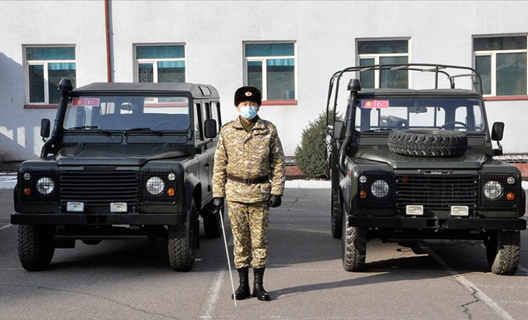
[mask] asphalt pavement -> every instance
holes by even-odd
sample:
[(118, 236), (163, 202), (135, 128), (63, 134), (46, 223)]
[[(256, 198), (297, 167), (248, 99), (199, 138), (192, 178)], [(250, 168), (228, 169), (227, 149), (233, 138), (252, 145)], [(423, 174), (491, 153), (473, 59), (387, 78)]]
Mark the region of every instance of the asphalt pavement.
[[(368, 243), (365, 271), (361, 272), (345, 272), (341, 260), (341, 241), (331, 237), (329, 213), (330, 204), (329, 189), (289, 189), (285, 191), (282, 206), (271, 209), (269, 238), (270, 260), (266, 269), (265, 286), (273, 299), (267, 303), (253, 298), (238, 301), (236, 307), (231, 297), (230, 274), (237, 283), (236, 270), (228, 271), (224, 242), (221, 238), (209, 239), (200, 231), (200, 245), (192, 272), (172, 272), (165, 241), (125, 240), (104, 241), (95, 246), (78, 241), (75, 249), (57, 249), (49, 268), (41, 272), (28, 272), (21, 267), (17, 253), (17, 227), (10, 225), (0, 226), (0, 319), (18, 320), (93, 319), (137, 320), (188, 319), (211, 320), (248, 320), (252, 319), (295, 320), (311, 319), (318, 320), (418, 320), (475, 319), (482, 320), (525, 319), (528, 312), (528, 252), (524, 249), (517, 273), (513, 276), (497, 276), (488, 271), (485, 248), (481, 245), (464, 243), (432, 243), (418, 250), (374, 240)], [(12, 190), (0, 190), (0, 221), (7, 221), (13, 207)], [(233, 243), (229, 222), (226, 218), (226, 235), (230, 253)], [(522, 232), (523, 249), (528, 248), (528, 233)]]

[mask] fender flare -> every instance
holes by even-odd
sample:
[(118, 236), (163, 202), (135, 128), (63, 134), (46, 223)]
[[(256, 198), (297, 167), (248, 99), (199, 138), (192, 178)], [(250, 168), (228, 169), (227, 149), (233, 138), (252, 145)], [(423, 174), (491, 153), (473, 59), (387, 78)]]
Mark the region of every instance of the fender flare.
[(195, 200), (196, 210), (199, 212), (202, 208), (201, 209), (202, 204), (201, 197), (201, 182), (196, 175), (191, 173), (187, 175), (184, 181), (184, 187), (185, 201), (184, 208), (187, 212), (190, 208), (191, 200), (194, 196)]

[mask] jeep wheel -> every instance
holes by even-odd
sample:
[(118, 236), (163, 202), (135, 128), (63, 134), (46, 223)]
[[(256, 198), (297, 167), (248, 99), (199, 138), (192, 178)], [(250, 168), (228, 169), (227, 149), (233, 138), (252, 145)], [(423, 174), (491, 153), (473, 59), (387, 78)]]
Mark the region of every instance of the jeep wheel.
[(333, 238), (337, 239), (341, 239), (343, 230), (342, 229), (342, 222), (341, 203), (340, 199), (339, 190), (332, 189), (331, 193), (332, 198), (331, 215), (331, 229)]
[(512, 275), (516, 272), (520, 259), (520, 231), (493, 231), (484, 240), (488, 263), (492, 273), (499, 275)]
[(342, 258), (344, 270), (350, 272), (361, 271), (364, 266), (366, 258), (366, 250), (367, 236), (366, 229), (355, 227), (348, 227), (347, 214), (343, 206), (342, 213), (343, 218), (342, 225), (343, 230), (342, 243)]
[(203, 216), (204, 228), (205, 236), (208, 238), (219, 238), (222, 234), (222, 226), (220, 218), (220, 213), (224, 218), (224, 205), (219, 212), (215, 211), (212, 206), (208, 206), (203, 210), (207, 210)]
[(53, 228), (49, 227), (30, 225), (20, 225), (18, 228), (18, 253), (20, 262), (24, 269), (31, 271), (40, 271), (46, 269), (49, 265), (53, 257), (55, 249), (53, 234)]
[(458, 156), (464, 154), (467, 148), (467, 138), (465, 134), (457, 131), (435, 130), (401, 130), (390, 132), (388, 139), (388, 146), (390, 151), (397, 154), (412, 156), (440, 157), (451, 156)]
[(197, 215), (195, 202), (193, 198), (189, 211), (188, 210), (186, 217), (186, 223), (179, 225), (170, 225), (168, 228), (168, 249), (171, 268), (176, 271), (190, 271), (194, 264), (197, 245)]

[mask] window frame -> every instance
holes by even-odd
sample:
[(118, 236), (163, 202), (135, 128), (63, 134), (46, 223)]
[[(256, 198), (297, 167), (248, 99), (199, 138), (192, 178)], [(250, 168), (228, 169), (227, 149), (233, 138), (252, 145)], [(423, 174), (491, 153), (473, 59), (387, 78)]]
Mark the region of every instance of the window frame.
[[(187, 81), (188, 76), (187, 73), (187, 47), (185, 43), (163, 43), (149, 44), (143, 43), (141, 44), (134, 44), (133, 55), (134, 53), (134, 81), (140, 83), (140, 78), (139, 65), (145, 63), (152, 64), (153, 70), (153, 83), (158, 83), (159, 77), (158, 66), (158, 62), (184, 62), (184, 80), (183, 82)], [(176, 46), (183, 47), (184, 57), (182, 58), (141, 58), (141, 59), (137, 57), (137, 47), (169, 47), (171, 46)]]
[[(297, 42), (285, 40), (283, 41), (243, 41), (243, 56), (244, 84), (247, 85), (249, 80), (248, 73), (249, 72), (248, 67), (249, 62), (261, 62), (262, 68), (262, 105), (296, 105), (298, 97), (297, 50)], [(267, 60), (273, 60), (275, 59), (293, 59), (294, 63), (293, 67), (294, 67), (293, 73), (294, 79), (293, 83), (294, 87), (294, 95), (293, 99), (277, 100), (268, 100), (267, 69)], [(252, 56), (250, 57), (246, 56), (246, 45), (250, 45), (261, 44), (293, 44), (294, 55), (261, 56)]]
[[(525, 62), (528, 64), (528, 34), (502, 34), (500, 35), (474, 35), (472, 39), (473, 65), (476, 70), (477, 64), (477, 57), (490, 57), (490, 86), (491, 88), (490, 93), (483, 93), (483, 96), (488, 100), (515, 100), (515, 98), (528, 99), (528, 66), (526, 73), (526, 94), (512, 95), (497, 95), (497, 54), (509, 54), (522, 53), (526, 54), (527, 58)], [(524, 35), (527, 39), (527, 46), (523, 49), (507, 49), (503, 50), (499, 49), (487, 50), (475, 50), (475, 39), (481, 38), (496, 38), (519, 37)]]
[[(391, 57), (407, 57), (407, 63), (410, 63), (411, 59), (411, 37), (406, 37), (404, 38), (358, 38), (355, 43), (356, 49), (356, 62), (359, 67), (361, 64), (361, 60), (368, 59), (374, 59), (374, 65), (380, 65), (380, 58)], [(407, 41), (407, 53), (367, 53), (359, 54), (359, 42), (388, 42), (390, 41)], [(374, 89), (380, 89), (380, 80), (381, 74), (379, 69), (374, 71)], [(408, 71), (407, 76), (407, 88), (411, 88), (412, 78), (412, 73)], [(360, 77), (361, 79), (361, 72)]]
[[(44, 108), (49, 107), (54, 108), (58, 106), (58, 103), (51, 103), (49, 89), (50, 85), (49, 74), (49, 64), (58, 63), (75, 64), (75, 75), (74, 79), (71, 79), (74, 86), (77, 81), (77, 47), (73, 44), (60, 45), (23, 45), (24, 76), (24, 91), (25, 97), (24, 99), (26, 108)], [(33, 49), (35, 48), (61, 48), (59, 49), (73, 48), (75, 57), (73, 60), (58, 59), (40, 60), (28, 60), (27, 57), (28, 49)], [(44, 97), (44, 102), (31, 102), (30, 77), (30, 66), (43, 66), (43, 72), (44, 85), (43, 89)]]

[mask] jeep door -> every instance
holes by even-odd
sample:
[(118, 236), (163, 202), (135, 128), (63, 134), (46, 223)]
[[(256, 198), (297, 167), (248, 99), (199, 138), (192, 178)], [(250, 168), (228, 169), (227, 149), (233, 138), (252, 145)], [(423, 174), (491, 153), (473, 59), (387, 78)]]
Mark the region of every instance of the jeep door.
[(206, 138), (204, 131), (204, 121), (207, 119), (211, 119), (211, 102), (207, 101), (195, 101), (194, 112), (195, 145), (197, 154), (196, 155), (199, 162), (199, 169), (197, 173), (198, 177), (202, 184), (202, 200), (203, 204), (207, 203), (212, 197), (212, 180), (214, 156), (216, 149), (217, 138)]

